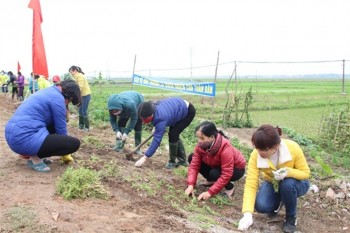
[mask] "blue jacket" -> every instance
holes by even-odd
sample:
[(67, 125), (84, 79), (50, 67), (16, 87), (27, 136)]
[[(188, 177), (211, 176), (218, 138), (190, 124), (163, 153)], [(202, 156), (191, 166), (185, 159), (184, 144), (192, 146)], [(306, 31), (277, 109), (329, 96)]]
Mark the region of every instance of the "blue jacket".
[[(125, 129), (124, 133), (128, 134), (129, 132), (133, 130), (138, 120), (138, 106), (142, 103), (144, 102), (144, 97), (140, 94), (138, 92), (132, 91), (124, 91), (126, 92), (122, 92), (119, 94), (114, 94), (109, 97), (107, 105), (108, 105), (108, 110), (114, 110), (112, 109), (122, 110), (121, 114), (118, 116), (121, 118), (130, 118), (129, 124), (128, 125)], [(121, 130), (116, 121), (117, 117), (113, 115), (110, 114), (110, 122), (112, 127), (115, 132), (121, 131)]]
[(180, 121), (187, 117), (188, 113), (188, 107), (186, 103), (182, 98), (178, 97), (172, 97), (161, 100), (155, 104), (155, 111), (152, 122), (155, 129), (154, 137), (150, 146), (145, 153), (146, 157), (151, 157), (155, 152), (159, 146), (163, 137), (163, 136), (166, 131), (166, 127), (173, 126)]
[(5, 127), (5, 137), (10, 148), (16, 153), (24, 155), (36, 155), (49, 133), (47, 129), (48, 126), (54, 126), (55, 132), (56, 134), (67, 135), (66, 111), (65, 100), (60, 90), (55, 85), (35, 93), (23, 102), (15, 112), (11, 118), (7, 123)]

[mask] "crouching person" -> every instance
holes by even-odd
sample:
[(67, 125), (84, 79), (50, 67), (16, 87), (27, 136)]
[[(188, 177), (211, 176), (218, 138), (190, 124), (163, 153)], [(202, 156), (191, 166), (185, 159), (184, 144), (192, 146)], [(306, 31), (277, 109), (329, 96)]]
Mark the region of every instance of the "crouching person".
[[(256, 210), (257, 212), (266, 214), (272, 217), (276, 215), (283, 204), (286, 212), (285, 219), (283, 226), (283, 232), (296, 232), (297, 202), (298, 197), (305, 195), (309, 188), (309, 184), (310, 170), (301, 148), (296, 142), (289, 140), (280, 138), (281, 132), (280, 128), (276, 128), (271, 125), (266, 124), (259, 127), (252, 136), (251, 142), (255, 148), (251, 154), (248, 164), (248, 171), (244, 191), (242, 212), (244, 213), (244, 217), (240, 220), (238, 229), (246, 231), (253, 222), (252, 213)], [(260, 172), (265, 180), (258, 188)]]
[[(138, 115), (138, 106), (144, 102), (144, 97), (140, 93), (133, 91), (126, 91), (118, 94), (114, 94), (110, 96), (107, 103), (110, 116), (110, 123), (114, 132), (116, 133), (116, 145), (114, 149), (118, 152), (122, 152), (129, 133), (134, 130), (135, 147), (141, 143), (142, 133), (142, 122)], [(141, 154), (140, 149), (135, 153)], [(129, 120), (128, 126), (126, 125)]]
[(200, 194), (197, 200), (206, 200), (215, 195), (225, 188), (224, 191), (230, 199), (234, 192), (234, 185), (232, 182), (236, 181), (243, 177), (245, 170), (246, 160), (239, 150), (232, 146), (222, 131), (217, 129), (214, 123), (206, 121), (196, 127), (195, 131), (198, 141), (193, 154), (189, 156), (189, 161), (190, 165), (188, 171), (187, 188), (184, 193), (187, 195), (193, 194), (195, 185), (196, 185), (198, 173), (200, 173), (207, 181), (203, 184), (206, 186), (210, 186), (209, 190)]
[(70, 154), (78, 150), (80, 146), (80, 141), (76, 138), (67, 135), (66, 106), (71, 102), (75, 105), (80, 103), (81, 98), (79, 86), (72, 80), (62, 81), (59, 85), (49, 87), (33, 94), (19, 106), (11, 118), (7, 123), (5, 127), (5, 137), (9, 147), (23, 158), (28, 158), (27, 165), (33, 169), (40, 172), (49, 172), (50, 168), (46, 164), (44, 159), (53, 156), (63, 156), (67, 159), (71, 159)]

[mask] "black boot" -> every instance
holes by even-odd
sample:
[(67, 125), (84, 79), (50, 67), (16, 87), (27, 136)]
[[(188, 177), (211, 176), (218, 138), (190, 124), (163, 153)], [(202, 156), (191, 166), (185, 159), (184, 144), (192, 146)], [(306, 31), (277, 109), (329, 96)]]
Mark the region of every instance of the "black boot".
[(178, 142), (178, 149), (177, 156), (178, 162), (176, 163), (176, 167), (181, 166), (187, 167), (188, 165), (186, 159), (186, 155), (185, 148), (181, 140), (181, 138)]
[(290, 217), (286, 216), (286, 220), (284, 224), (283, 225), (282, 231), (286, 233), (292, 233), (296, 231), (296, 227), (297, 221), (295, 215), (294, 217)]
[(87, 117), (83, 117), (84, 126), (83, 130), (87, 132), (89, 131), (89, 118)]
[(81, 128), (81, 131), (84, 127), (84, 119), (82, 115), (79, 115), (79, 125), (78, 126), (80, 130)]

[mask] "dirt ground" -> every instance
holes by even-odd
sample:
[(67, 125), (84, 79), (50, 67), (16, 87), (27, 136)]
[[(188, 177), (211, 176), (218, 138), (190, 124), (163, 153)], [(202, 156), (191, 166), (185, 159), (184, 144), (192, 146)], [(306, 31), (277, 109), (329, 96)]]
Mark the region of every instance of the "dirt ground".
[[(113, 196), (108, 200), (92, 199), (67, 201), (56, 193), (56, 186), (57, 178), (63, 174), (67, 166), (60, 163), (58, 158), (53, 157), (54, 162), (50, 166), (52, 171), (48, 173), (36, 172), (27, 167), (26, 162), (10, 150), (4, 138), (4, 126), (15, 110), (12, 100), (0, 92), (1, 111), (0, 116), (0, 191), (0, 232), (127, 232), (237, 232), (237, 223), (242, 216), (241, 212), (242, 190), (245, 180), (237, 181), (234, 197), (230, 206), (219, 207), (209, 202), (205, 203), (220, 215), (212, 217), (221, 224), (205, 227), (191, 220), (191, 213), (175, 207), (163, 198), (167, 193), (166, 188), (155, 195), (150, 197), (140, 190), (133, 188), (131, 184), (118, 177), (104, 179), (104, 184)], [(304, 197), (299, 199), (298, 228), (299, 232), (350, 232), (350, 206), (349, 197), (342, 199), (331, 199), (324, 197), (327, 189), (334, 186), (334, 180), (311, 181), (321, 189), (318, 193), (310, 192)], [(186, 189), (186, 179), (174, 175), (173, 171), (163, 169), (167, 159), (166, 151), (156, 154), (151, 161), (144, 168), (135, 168), (132, 162), (126, 160), (124, 155), (116, 153), (108, 146), (98, 149), (84, 143), (74, 156), (77, 162), (87, 160), (93, 155), (100, 157), (103, 164), (112, 160), (116, 161), (124, 174), (138, 173), (142, 180), (142, 174), (152, 172), (159, 178), (181, 190)], [(247, 232), (281, 232), (284, 216), (283, 208), (276, 217), (272, 219), (260, 214), (254, 214), (254, 223)], [(69, 125), (69, 131), (71, 135), (82, 139), (87, 136), (95, 137), (104, 141), (109, 145), (113, 144), (114, 136), (110, 129), (100, 129), (95, 127), (88, 133), (84, 133)], [(34, 216), (31, 222), (15, 228), (12, 214), (16, 208), (28, 209)], [(249, 145), (249, 140), (254, 129), (231, 129), (227, 131), (233, 136), (238, 137), (241, 142)], [(205, 189), (197, 186), (197, 193)]]

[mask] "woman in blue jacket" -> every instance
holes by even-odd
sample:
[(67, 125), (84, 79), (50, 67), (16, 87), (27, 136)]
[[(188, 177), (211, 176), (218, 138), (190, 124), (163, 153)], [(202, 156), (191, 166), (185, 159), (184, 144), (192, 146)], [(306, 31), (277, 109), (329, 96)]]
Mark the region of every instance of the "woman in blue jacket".
[[(115, 150), (119, 152), (123, 151), (123, 148), (126, 141), (130, 132), (134, 129), (135, 148), (141, 143), (142, 131), (142, 122), (138, 115), (138, 106), (144, 102), (144, 97), (140, 93), (133, 91), (125, 91), (118, 94), (114, 94), (110, 96), (108, 100), (107, 105), (110, 115), (110, 123), (114, 132), (116, 133), (116, 145)], [(129, 120), (128, 126), (126, 125)], [(140, 154), (140, 151), (136, 152)]]
[(79, 86), (72, 80), (62, 81), (58, 86), (52, 86), (32, 95), (22, 103), (8, 122), (5, 127), (5, 137), (8, 144), (12, 150), (20, 155), (29, 157), (27, 164), (34, 170), (42, 172), (49, 172), (50, 168), (44, 163), (43, 159), (54, 155), (59, 156), (63, 156), (74, 152), (78, 150), (80, 146), (80, 140), (67, 135), (66, 106), (71, 102), (75, 105), (79, 104), (81, 99)]
[(151, 102), (144, 102), (139, 106), (138, 113), (143, 123), (146, 124), (152, 122), (155, 128), (153, 141), (148, 149), (144, 154), (134, 165), (138, 167), (142, 166), (145, 161), (155, 153), (160, 144), (167, 127), (169, 126), (169, 130), (168, 134), (169, 138), (169, 156), (170, 158), (166, 166), (167, 169), (172, 169), (180, 165), (187, 166), (185, 148), (179, 137), (182, 131), (191, 123), (195, 116), (196, 111), (194, 106), (189, 102), (179, 97), (171, 97), (159, 101), (155, 103)]

